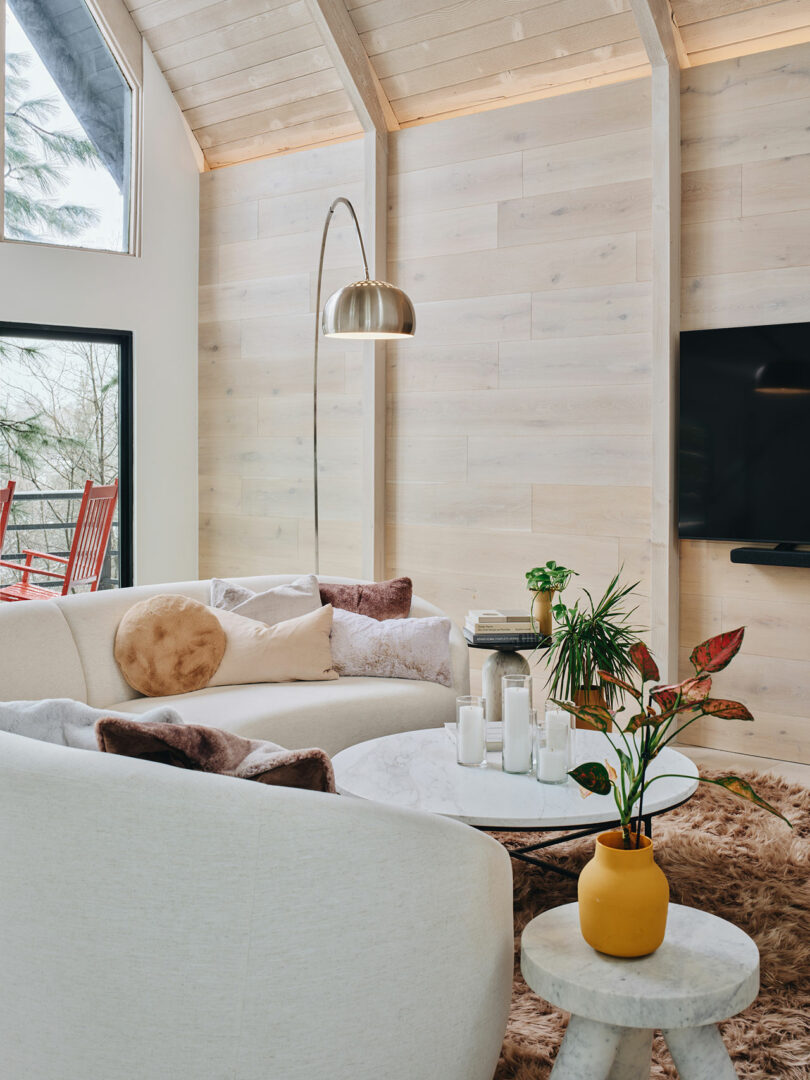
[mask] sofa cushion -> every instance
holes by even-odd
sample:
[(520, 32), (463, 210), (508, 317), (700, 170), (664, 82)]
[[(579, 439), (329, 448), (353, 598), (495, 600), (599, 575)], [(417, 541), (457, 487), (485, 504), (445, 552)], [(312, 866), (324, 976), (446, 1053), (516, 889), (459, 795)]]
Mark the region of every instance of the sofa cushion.
[(199, 689), (206, 685), (217, 671), (226, 652), (227, 637), (225, 630), (212, 610), (199, 602), (179, 595), (166, 594), (145, 599), (131, 607), (122, 618), (115, 635), (114, 654), (127, 683), (141, 693), (151, 697), (180, 694)]
[[(87, 701), (87, 688), (82, 661), (69, 625), (57, 599), (21, 602), (0, 602), (0, 698), (7, 700), (42, 698), (66, 698)], [(120, 695), (107, 700), (116, 700)]]
[[(144, 585), (122, 589), (113, 589), (67, 596), (54, 601), (42, 601), (54, 606), (66, 621), (78, 653), (86, 682), (86, 701), (91, 705), (102, 708), (116, 701), (135, 698), (139, 693), (126, 682), (114, 656), (114, 642), (117, 629), (126, 612), (137, 603), (148, 597), (168, 594), (182, 595), (206, 604), (209, 596), (209, 581), (199, 581), (154, 585)], [(48, 691), (47, 696), (80, 697), (71, 690)], [(18, 692), (9, 696), (30, 697), (40, 692), (37, 688), (24, 693)], [(33, 603), (6, 605), (16, 608), (32, 607)]]
[(353, 612), (335, 609), (332, 632), (332, 648), (335, 670), (342, 676), (363, 676), (396, 678), (437, 682), (448, 687), (452, 685), (451, 659), (449, 642), (450, 620), (445, 618), (402, 619), (378, 620)]
[(313, 574), (300, 577), (291, 582), (258, 592), (236, 582), (214, 578), (211, 582), (210, 602), (212, 607), (231, 611), (270, 626), (314, 611), (322, 606), (317, 577)]
[[(38, 740), (80, 749), (97, 750), (95, 724), (99, 719), (111, 716), (112, 710), (101, 710), (71, 699), (48, 699), (44, 700), (18, 701), (0, 703), (0, 730), (21, 735)], [(182, 721), (176, 711), (167, 705), (153, 706), (140, 720), (140, 724), (148, 721), (181, 725)], [(119, 717), (126, 719), (125, 714), (118, 713)]]
[(335, 608), (362, 614), (377, 620), (404, 619), (408, 617), (411, 606), (413, 588), (411, 578), (401, 577), (387, 581), (376, 583), (342, 584), (320, 583), (320, 597), (324, 604), (331, 604)]
[(206, 726), (145, 723), (132, 719), (107, 718), (98, 720), (95, 729), (98, 747), (103, 752), (144, 759), (188, 769), (253, 780), (261, 783), (334, 793), (334, 775), (329, 757), (320, 749), (312, 748), (290, 751), (272, 742), (246, 739), (232, 733)]
[(209, 686), (234, 685), (248, 683), (333, 680), (339, 677), (333, 668), (330, 638), (333, 609), (327, 605), (309, 613), (269, 627), (260, 622), (229, 611), (208, 609), (218, 620), (226, 635), (225, 653), (218, 668), (208, 681)]
[[(211, 687), (175, 698), (167, 698), (164, 702), (176, 708), (185, 723), (207, 725), (231, 731), (246, 737), (270, 740), (291, 748), (320, 746), (330, 755), (361, 741), (397, 732), (441, 726), (454, 718), (456, 690), (433, 683), (396, 679), (347, 677), (333, 682), (307, 682)], [(113, 705), (117, 712), (139, 716), (165, 699), (135, 699)]]

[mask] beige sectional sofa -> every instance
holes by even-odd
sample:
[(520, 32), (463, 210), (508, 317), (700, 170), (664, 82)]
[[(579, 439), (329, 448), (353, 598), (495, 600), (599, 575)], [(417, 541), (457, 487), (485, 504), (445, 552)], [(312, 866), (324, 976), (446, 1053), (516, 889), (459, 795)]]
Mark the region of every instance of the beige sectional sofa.
[[(159, 704), (171, 704), (187, 723), (200, 723), (225, 729), (247, 737), (267, 739), (290, 748), (318, 745), (332, 755), (355, 742), (395, 732), (438, 726), (454, 719), (455, 696), (469, 692), (468, 650), (459, 629), (451, 627), (451, 654), (454, 685), (450, 688), (434, 683), (397, 679), (345, 677), (335, 681), (213, 687), (168, 698), (143, 698), (126, 683), (113, 656), (114, 633), (125, 611), (140, 599), (160, 593), (180, 594), (208, 603), (210, 581), (192, 581), (77, 595), (54, 600), (0, 605), (0, 700), (70, 697), (96, 707), (140, 714)], [(233, 579), (258, 592), (293, 580), (292, 575)], [(443, 615), (436, 607), (414, 596), (410, 617)], [(331, 582), (344, 582), (349, 579), (323, 578)]]
[[(453, 820), (334, 795), (272, 786), (48, 743), (0, 731), (0, 1078), (8, 1080), (381, 1080), (492, 1080), (509, 1011), (513, 964), (510, 859), (495, 840)], [(454, 696), (467, 688), (466, 648), (453, 630), (454, 688), (400, 680), (347, 678), (328, 683), (223, 687), (168, 699), (183, 716), (291, 745), (318, 744), (333, 752), (360, 738), (438, 724), (452, 716)], [(156, 701), (137, 697), (122, 680), (112, 653), (115, 626), (129, 605), (149, 594), (168, 591), (206, 600), (208, 582), (194, 582), (0, 606), (0, 699), (64, 697), (138, 713)], [(245, 584), (261, 590), (287, 578), (252, 578)], [(431, 606), (415, 599), (411, 615), (438, 614)]]

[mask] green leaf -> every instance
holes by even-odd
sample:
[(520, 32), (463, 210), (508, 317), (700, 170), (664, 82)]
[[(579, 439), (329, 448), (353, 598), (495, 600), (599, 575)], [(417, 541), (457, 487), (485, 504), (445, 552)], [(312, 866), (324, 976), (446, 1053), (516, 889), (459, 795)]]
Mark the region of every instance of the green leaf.
[(617, 747), (616, 752), (625, 771), (629, 773), (632, 772), (633, 764), (629, 754), (625, 751)]
[(739, 797), (756, 805), (784, 821), (792, 828), (791, 822), (773, 806), (757, 794), (748, 782), (737, 776), (731, 775), (715, 779), (699, 778), (701, 782), (713, 784), (721, 787)]
[(581, 786), (590, 792), (602, 795), (610, 794), (612, 784), (606, 766), (597, 762), (591, 762), (577, 766), (568, 774)]

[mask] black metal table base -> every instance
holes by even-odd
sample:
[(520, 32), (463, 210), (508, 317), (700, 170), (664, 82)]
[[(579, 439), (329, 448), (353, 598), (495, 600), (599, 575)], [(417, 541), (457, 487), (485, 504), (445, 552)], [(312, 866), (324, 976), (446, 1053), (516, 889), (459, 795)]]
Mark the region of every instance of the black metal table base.
[[(556, 835), (550, 839), (515, 848), (505, 848), (511, 857), (532, 865), (537, 866), (573, 880), (578, 880), (579, 873), (546, 859), (536, 857), (533, 853), (616, 828), (620, 827), (621, 823), (617, 821), (588, 826), (560, 835)], [(544, 829), (487, 828), (487, 832), (527, 832), (552, 831), (560, 834), (560, 829)], [(644, 835), (652, 837), (652, 820), (653, 814), (643, 816)]]

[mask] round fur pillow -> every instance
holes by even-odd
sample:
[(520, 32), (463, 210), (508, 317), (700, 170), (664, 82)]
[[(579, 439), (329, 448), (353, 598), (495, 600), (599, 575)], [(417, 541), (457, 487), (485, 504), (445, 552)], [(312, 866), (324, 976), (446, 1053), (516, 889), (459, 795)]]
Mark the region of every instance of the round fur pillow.
[(226, 646), (226, 634), (218, 619), (204, 604), (179, 595), (159, 595), (139, 602), (129, 609), (119, 624), (115, 639), (114, 654), (127, 684), (144, 695), (152, 697), (185, 693), (205, 687), (220, 665)]

